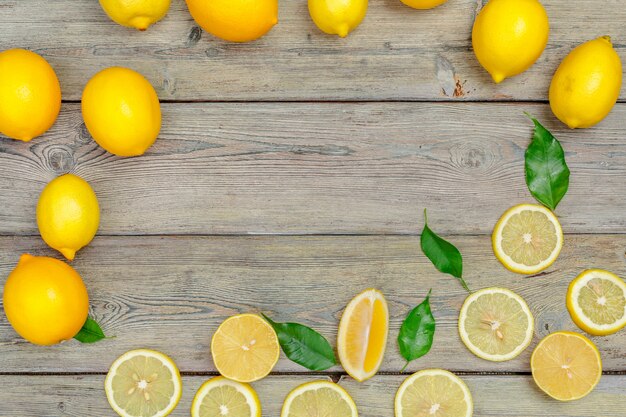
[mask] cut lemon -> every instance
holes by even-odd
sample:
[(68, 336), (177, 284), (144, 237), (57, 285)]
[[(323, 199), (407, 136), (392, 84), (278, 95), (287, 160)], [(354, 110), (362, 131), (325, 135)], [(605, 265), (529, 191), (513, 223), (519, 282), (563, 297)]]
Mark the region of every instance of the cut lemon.
[(600, 353), (595, 345), (587, 338), (577, 333), (561, 331), (553, 333), (543, 338), (534, 351), (531, 358), (531, 366), (533, 377), (539, 388), (552, 398), (562, 401), (569, 401), (579, 399), (590, 393), (599, 382), (602, 372), (602, 365)]
[(220, 416), (243, 417), (261, 417), (261, 407), (259, 399), (255, 391), (250, 385), (230, 380), (223, 377), (216, 377), (206, 382), (200, 387), (193, 400), (191, 408), (191, 417), (215, 417)]
[(177, 405), (180, 399), (182, 391), (182, 384), (179, 370), (175, 364), (168, 356), (156, 351), (145, 349), (131, 350), (119, 357), (111, 366), (105, 380), (105, 392), (110, 405), (119, 416), (126, 417), (161, 417), (169, 415)]
[(557, 258), (563, 246), (563, 234), (561, 226), (557, 218), (552, 211), (543, 206), (534, 204), (522, 204), (513, 207), (506, 211), (497, 223), (493, 232), (492, 239), (493, 250), (499, 261), (508, 269), (514, 272), (524, 274), (532, 274), (537, 273), (549, 267)]
[(395, 399), (395, 417), (423, 417), (434, 416), (457, 417), (471, 417), (473, 413), (473, 401), (468, 387), (459, 377), (448, 371), (440, 369), (426, 369), (418, 372), (408, 377), (402, 384), (398, 390)]
[(276, 333), (270, 325), (258, 315), (250, 314), (243, 314), (230, 317), (221, 324), (213, 336), (211, 346), (212, 356), (217, 369), (224, 377), (240, 382), (252, 382), (263, 378), (269, 374), (278, 361), (280, 349)]
[(375, 375), (381, 365), (385, 351), (389, 325), (389, 315), (387, 303), (382, 293), (374, 289), (368, 289), (352, 299), (345, 309), (340, 322), (338, 334), (338, 354), (342, 365), (349, 375), (359, 382), (365, 381)]
[(497, 362), (510, 360), (518, 356), (531, 342), (534, 330), (534, 319), (526, 302), (517, 294), (507, 289), (501, 288), (488, 288), (476, 292), (467, 297), (461, 309), (459, 319), (459, 331), (462, 341), (470, 351), (480, 358)]
[(626, 283), (616, 275), (608, 271), (597, 269), (583, 271), (570, 285), (567, 294), (567, 307), (572, 318), (578, 327), (590, 334), (598, 336), (613, 334), (626, 326)]
[(351, 397), (343, 388), (336, 384), (328, 381), (313, 381), (301, 385), (291, 391), (285, 399), (281, 413), (281, 417), (324, 417), (328, 416), (337, 417), (358, 417), (358, 413), (356, 405)]

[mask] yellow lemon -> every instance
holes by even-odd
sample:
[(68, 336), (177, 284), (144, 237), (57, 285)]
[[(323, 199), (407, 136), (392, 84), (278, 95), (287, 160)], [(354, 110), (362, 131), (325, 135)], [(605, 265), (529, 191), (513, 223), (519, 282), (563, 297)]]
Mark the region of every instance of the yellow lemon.
[(404, 4), (410, 7), (417, 9), (429, 9), (434, 8), (447, 2), (449, 0), (401, 0)]
[(472, 30), (472, 41), (474, 52), (479, 62), (491, 75), (495, 82), (499, 83), (505, 79), (521, 73), (530, 68), (541, 55), (547, 44), (549, 32), (549, 25), (547, 13), (540, 2), (536, 0), (490, 0), (477, 16)]
[(358, 412), (356, 404), (346, 390), (337, 384), (330, 381), (318, 380), (302, 384), (290, 392), (284, 401), (280, 416), (283, 417), (322, 417), (326, 416), (339, 417), (358, 417)]
[(221, 416), (244, 417), (261, 417), (262, 415), (260, 402), (258, 396), (253, 388), (248, 384), (230, 380), (221, 376), (210, 379), (201, 386), (194, 397), (191, 408), (191, 417), (212, 417)]
[(88, 313), (88, 294), (85, 286), (80, 276), (73, 268), (61, 261), (47, 257), (35, 257), (24, 253), (20, 259), (15, 269), (9, 275), (4, 286), (3, 303), (5, 312), (8, 320), (18, 334), (29, 342), (40, 345), (52, 345), (73, 338), (80, 330), (86, 321)]
[(121, 67), (110, 67), (94, 75), (87, 84), (82, 95), (82, 112), (85, 125), (95, 141), (107, 151), (119, 156), (135, 156), (142, 155), (156, 140), (161, 127), (161, 113), (159, 99), (152, 85), (140, 74), (130, 69)]
[(610, 38), (606, 36), (582, 44), (575, 48), (564, 58), (553, 77), (549, 91), (549, 99), (551, 108), (556, 117), (571, 128), (586, 128), (597, 124), (609, 114), (619, 97), (622, 81), (622, 66), (620, 58), (612, 46)]
[(362, 21), (366, 14), (368, 6), (368, 0), (309, 0), (308, 5), (309, 11), (312, 19), (319, 29), (328, 34), (334, 34), (344, 38), (357, 27)]
[(100, 0), (100, 5), (110, 18), (115, 22), (123, 26), (135, 28), (139, 30), (145, 30), (151, 25), (162, 19), (166, 15), (170, 5), (170, 0)]
[(66, 174), (55, 179), (46, 186), (40, 195), (37, 207), (37, 221), (40, 233), (44, 241), (51, 247), (59, 251), (70, 261), (74, 259), (76, 252), (91, 242), (99, 227), (100, 213), (97, 197), (89, 184), (81, 178), (72, 174)]
[(0, 53), (0, 133), (14, 139), (28, 141), (44, 133), (54, 124), (60, 111), (61, 103), (61, 88), (57, 77), (53, 69), (47, 61), (36, 53), (22, 49), (10, 49)]
[(235, 42), (246, 42), (255, 40), (261, 37), (271, 30), (278, 22), (278, 0), (186, 0), (189, 11), (196, 22), (208, 33), (225, 40)]

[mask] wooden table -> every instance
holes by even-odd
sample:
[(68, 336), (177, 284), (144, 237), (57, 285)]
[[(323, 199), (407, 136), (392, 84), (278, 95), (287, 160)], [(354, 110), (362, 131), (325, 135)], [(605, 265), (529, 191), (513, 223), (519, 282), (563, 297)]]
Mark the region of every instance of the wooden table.
[[(429, 209), (431, 227), (456, 244), (464, 255), (466, 278), (472, 288), (506, 286), (526, 297), (537, 320), (535, 342), (554, 330), (577, 330), (564, 307), (567, 284), (584, 268), (601, 267), (626, 277), (626, 92), (607, 119), (594, 129), (570, 131), (553, 117), (546, 102), (550, 78), (561, 59), (578, 43), (609, 33), (626, 64), (626, 1), (549, 0), (544, 2), (551, 20), (550, 43), (540, 60), (527, 72), (496, 86), (477, 63), (470, 47), (471, 26), (482, 0), (454, 0), (432, 11), (415, 11), (394, 0), (372, 0), (366, 21), (345, 40), (324, 35), (310, 21), (305, 0), (280, 0), (280, 24), (259, 41), (241, 45), (222, 42), (201, 31), (193, 22), (182, 0), (174, 0), (168, 17), (144, 33), (120, 27), (107, 18), (95, 0), (1, 0), (0, 5), (0, 49), (24, 47), (42, 54), (57, 69), (65, 101), (58, 122), (45, 136), (26, 143), (0, 138), (0, 284), (24, 252), (59, 257), (40, 240), (35, 221), (35, 201), (47, 181), (71, 171), (90, 181), (99, 198), (103, 214), (99, 234), (73, 263), (89, 287), (93, 315), (114, 338), (89, 346), (73, 341), (51, 348), (32, 346), (18, 337), (0, 314), (0, 416), (112, 416), (102, 388), (107, 368), (118, 355), (132, 348), (150, 347), (172, 355), (184, 374), (184, 396), (173, 416), (188, 416), (191, 398), (201, 383), (216, 372), (209, 353), (210, 337), (223, 318), (241, 312), (266, 312), (278, 321), (296, 321), (315, 327), (333, 342), (342, 308), (356, 293), (368, 287), (379, 287), (389, 299), (392, 321), (387, 353), (380, 374), (362, 385), (347, 377), (339, 367), (314, 376), (282, 356), (273, 375), (255, 384), (267, 416), (277, 416), (285, 394), (299, 383), (318, 378), (337, 380), (354, 396), (363, 417), (393, 416), (393, 395), (407, 373), (428, 367), (443, 367), (463, 375), (475, 398), (475, 416), (626, 416), (626, 332), (594, 339), (603, 354), (605, 374), (596, 390), (584, 400), (566, 404), (549, 399), (536, 388), (529, 373), (530, 348), (514, 361), (496, 364), (477, 359), (462, 346), (457, 333), (457, 314), (466, 294), (457, 281), (436, 271), (418, 248), (424, 207)], [(562, 141), (572, 173), (571, 189), (557, 210), (566, 234), (564, 251), (552, 268), (531, 278), (508, 273), (494, 258), (489, 237), (496, 219), (512, 204), (533, 201), (525, 186), (523, 156), (533, 128), (523, 111), (536, 115)], [(112, 65), (125, 65), (141, 72), (153, 83), (162, 101), (163, 129), (158, 141), (142, 158), (122, 159), (106, 153), (92, 141), (82, 121), (79, 103), (83, 86), (95, 72)], [(403, 364), (395, 341), (402, 318), (430, 290), (438, 327), (432, 351), (400, 374)]]

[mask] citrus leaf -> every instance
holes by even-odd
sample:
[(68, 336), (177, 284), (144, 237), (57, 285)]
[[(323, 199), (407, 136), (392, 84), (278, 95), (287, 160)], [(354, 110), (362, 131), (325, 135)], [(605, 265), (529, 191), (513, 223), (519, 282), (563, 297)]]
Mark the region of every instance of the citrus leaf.
[(430, 290), (424, 301), (414, 308), (407, 316), (401, 326), (398, 338), (398, 342), (400, 353), (407, 362), (403, 370), (410, 364), (408, 363), (425, 355), (430, 351), (433, 342), (436, 323), (431, 311), (429, 299), (432, 290)]
[(89, 317), (88, 317), (85, 323), (79, 332), (79, 333), (74, 336), (74, 338), (82, 343), (94, 343), (106, 338), (106, 337), (100, 326), (96, 321)]
[(424, 210), (425, 224), (421, 236), (421, 248), (423, 252), (440, 272), (450, 274), (459, 280), (464, 289), (471, 293), (465, 281), (462, 277), (463, 266), (461, 253), (455, 246), (443, 239), (436, 234), (429, 228), (428, 223), (426, 210)]
[(554, 211), (559, 203), (566, 193), (569, 185), (570, 171), (566, 163), (563, 148), (557, 139), (533, 117), (527, 114), (535, 126), (532, 140), (525, 153), (525, 173), (527, 186), (532, 195), (542, 204)]
[(296, 323), (276, 323), (264, 314), (262, 315), (274, 329), (277, 334), (280, 345), (283, 351), (288, 358), (294, 362), (310, 370), (317, 371), (322, 371), (334, 366), (337, 362), (333, 349), (328, 341), (320, 334), (314, 330), (306, 326)]

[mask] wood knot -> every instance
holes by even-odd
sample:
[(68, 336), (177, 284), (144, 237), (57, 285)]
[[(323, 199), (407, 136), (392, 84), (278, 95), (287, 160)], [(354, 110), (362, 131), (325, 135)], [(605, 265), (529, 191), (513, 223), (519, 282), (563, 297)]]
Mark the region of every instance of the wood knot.
[(464, 144), (466, 143), (452, 147), (450, 151), (452, 162), (457, 166), (463, 169), (478, 170), (486, 170), (491, 167), (494, 158), (492, 153), (488, 152), (485, 148), (481, 148), (471, 144)]
[(82, 145), (84, 145), (91, 142), (93, 139), (90, 133), (86, 127), (85, 123), (82, 123), (79, 128), (78, 131), (77, 142)]
[(187, 37), (186, 45), (187, 47), (191, 47), (198, 43), (200, 40), (202, 36), (202, 29), (198, 26), (197, 25), (192, 27)]
[(56, 173), (54, 174), (61, 175), (70, 172), (74, 169), (75, 163), (72, 150), (69, 147), (60, 145), (55, 145), (47, 148), (44, 153), (44, 157), (50, 169)]

